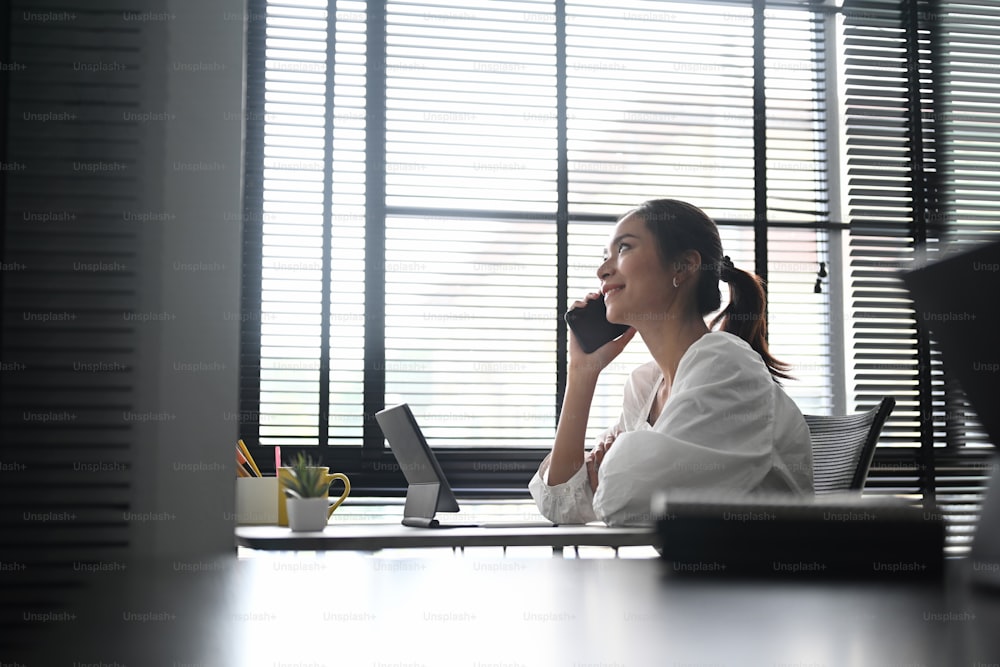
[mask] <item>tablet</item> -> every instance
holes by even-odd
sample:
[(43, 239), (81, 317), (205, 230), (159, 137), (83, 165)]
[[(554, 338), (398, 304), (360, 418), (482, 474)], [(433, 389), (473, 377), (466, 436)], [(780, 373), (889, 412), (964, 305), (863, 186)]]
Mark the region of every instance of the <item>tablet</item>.
[(407, 481), (408, 485), (402, 524), (406, 526), (428, 528), (488, 527), (503, 528), (536, 527), (552, 527), (553, 523), (543, 520), (528, 522), (488, 522), (476, 524), (442, 523), (435, 518), (436, 512), (460, 512), (459, 504), (433, 452), (427, 442), (408, 404), (401, 404), (376, 412), (376, 419)]
[(439, 523), (435, 518), (435, 512), (458, 512), (460, 508), (435, 456), (426, 441), (408, 404), (404, 403), (378, 412), (376, 419), (408, 483), (408, 487), (404, 510), (403, 525), (422, 527), (439, 527)]

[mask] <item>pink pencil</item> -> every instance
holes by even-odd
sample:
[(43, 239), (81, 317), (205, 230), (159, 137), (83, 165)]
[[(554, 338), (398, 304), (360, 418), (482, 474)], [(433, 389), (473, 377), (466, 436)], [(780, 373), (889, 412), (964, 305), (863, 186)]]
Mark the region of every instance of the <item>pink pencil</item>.
[(274, 450), (275, 464), (275, 475), (277, 476), (281, 466), (280, 446), (275, 446)]

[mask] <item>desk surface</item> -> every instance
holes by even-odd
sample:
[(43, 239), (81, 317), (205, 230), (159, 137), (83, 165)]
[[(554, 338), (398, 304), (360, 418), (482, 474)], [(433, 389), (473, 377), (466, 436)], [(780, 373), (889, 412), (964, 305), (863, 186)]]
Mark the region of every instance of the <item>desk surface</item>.
[(403, 510), (402, 499), (378, 499), (362, 498), (347, 501), (334, 514), (325, 530), (320, 532), (292, 532), (288, 527), (270, 526), (237, 526), (236, 531), (236, 546), (262, 550), (369, 551), (398, 548), (462, 547), (585, 546), (617, 547), (654, 545), (656, 537), (652, 527), (610, 528), (602, 524), (567, 526), (512, 526), (508, 524), (540, 524), (545, 521), (531, 501), (513, 500), (462, 500), (460, 512), (439, 514), (440, 521), (455, 524), (488, 524), (484, 527), (413, 528), (401, 525)]
[(289, 528), (274, 526), (242, 526), (236, 528), (236, 542), (238, 546), (267, 550), (329, 550), (372, 551), (395, 548), (458, 547), (585, 546), (621, 547), (653, 545), (657, 536), (651, 527), (633, 528), (613, 528), (595, 525), (569, 526), (417, 528), (391, 524), (355, 524), (339, 523), (330, 525), (323, 532), (292, 532)]
[(311, 555), (258, 552), (254, 558), (184, 565), (132, 566), (122, 573), (94, 573), (93, 583), (59, 613), (73, 614), (73, 621), (39, 622), (35, 629), (45, 633), (43, 648), (21, 664), (198, 665), (217, 667), (303, 665), (311, 666), (520, 667), (727, 665), (732, 667), (904, 665), (970, 667), (1000, 663), (1000, 595), (974, 589), (952, 576), (946, 582), (757, 580), (677, 578), (663, 561), (615, 559), (480, 559), (445, 551), (435, 558), (403, 558), (332, 552)]

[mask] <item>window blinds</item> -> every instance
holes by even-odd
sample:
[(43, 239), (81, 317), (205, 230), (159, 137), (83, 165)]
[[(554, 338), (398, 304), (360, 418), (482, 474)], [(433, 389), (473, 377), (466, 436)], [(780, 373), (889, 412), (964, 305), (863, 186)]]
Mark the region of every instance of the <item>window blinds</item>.
[[(409, 401), (433, 445), (445, 449), (480, 448), (486, 457), (514, 447), (543, 453), (554, 435), (566, 335), (561, 315), (572, 301), (597, 288), (596, 268), (616, 217), (649, 197), (677, 197), (699, 204), (719, 221), (727, 254), (743, 269), (770, 272), (772, 351), (795, 366), (800, 380), (787, 385), (806, 412), (830, 412), (837, 375), (830, 338), (829, 291), (813, 292), (820, 262), (828, 261), (823, 18), (804, 3), (771, 8), (759, 16), (764, 29), (755, 43), (755, 15), (749, 4), (633, 2), (611, 8), (595, 2), (385, 3), (384, 12), (373, 4), (286, 2), (260, 3), (265, 22), (250, 39), (251, 63), (264, 86), (248, 104), (261, 103), (261, 172), (258, 183), (263, 233), (259, 241), (247, 234), (248, 266), (260, 261), (260, 296), (259, 341), (255, 340), (253, 316), (245, 324), (244, 418), (249, 433), (259, 424), (259, 443), (293, 446), (364, 445), (374, 456), (383, 443), (369, 412), (382, 404)], [(637, 340), (606, 374), (595, 403), (591, 435), (617, 419), (625, 375), (648, 357)], [(754, 266), (763, 238), (755, 239), (754, 224), (771, 220), (768, 267)], [(755, 112), (755, 57), (764, 64), (768, 107)], [(755, 220), (756, 191), (768, 192), (766, 220)], [(352, 447), (340, 447), (334, 458), (355, 461)], [(252, 362), (259, 345), (259, 381)]]
[[(260, 211), (247, 211), (247, 222), (259, 221), (261, 236), (249, 244), (244, 262), (260, 271), (246, 273), (252, 297), (259, 288), (258, 302), (244, 302), (245, 342), (259, 345), (259, 366), (243, 376), (257, 387), (244, 387), (244, 425), (259, 429), (251, 440), (266, 445), (316, 445), (329, 440), (360, 445), (362, 421), (361, 398), (364, 379), (366, 47), (365, 2), (339, 2), (332, 13), (325, 2), (270, 2), (256, 15), (265, 17), (258, 26), (251, 23), (251, 43), (258, 43), (263, 56), (248, 84), (248, 145), (248, 170), (260, 169), (250, 181), (250, 202), (259, 197)], [(254, 154), (253, 130), (258, 131), (261, 153)], [(321, 415), (321, 402), (330, 408)], [(321, 434), (321, 421), (329, 426)]]
[(614, 216), (660, 193), (696, 203), (719, 218), (747, 217), (753, 210), (753, 20), (751, 8), (693, 3), (624, 2), (612, 6), (599, 2), (569, 1), (566, 16), (568, 124), (569, 198), (570, 214), (604, 214)]
[(921, 63), (928, 68), (928, 33), (908, 35), (899, 3), (881, 2), (845, 3), (844, 20), (847, 167), (850, 232), (849, 248), (851, 279), (849, 293), (855, 375), (853, 401), (859, 410), (875, 404), (885, 394), (896, 396), (896, 407), (884, 429), (867, 486), (874, 491), (921, 493), (928, 485), (930, 434), (933, 407), (929, 347), (897, 275), (913, 261), (914, 245), (926, 235), (925, 184), (912, 167), (923, 162), (929, 131), (922, 121), (933, 102), (916, 91), (909, 96), (911, 72), (917, 75)]
[(386, 6), (386, 203), (388, 207), (553, 214), (555, 210), (556, 137), (554, 132), (555, 80), (554, 4), (550, 2), (456, 2), (389, 2)]
[[(599, 244), (605, 244), (614, 218), (645, 199), (659, 197), (681, 198), (701, 206), (720, 223), (724, 250), (743, 270), (756, 271), (752, 228), (756, 180), (766, 179), (768, 221), (804, 227), (800, 230), (772, 228), (768, 233), (769, 264), (768, 269), (770, 343), (775, 356), (792, 364), (796, 379), (785, 386), (803, 411), (824, 414), (833, 410), (834, 360), (831, 355), (830, 285), (818, 294), (814, 290), (821, 262), (829, 263), (826, 231), (817, 227), (829, 224), (826, 172), (826, 81), (822, 58), (825, 47), (823, 15), (806, 6), (768, 9), (764, 15), (764, 42), (758, 45), (763, 57), (766, 87), (766, 134), (754, 136), (754, 14), (750, 5), (631, 2), (610, 7), (600, 2), (568, 2), (566, 19), (567, 62), (566, 66), (571, 274), (570, 299), (594, 289)], [(638, 339), (605, 375), (600, 391), (607, 391), (600, 413), (605, 425), (614, 421), (626, 372), (648, 357)], [(577, 265), (577, 255), (588, 242), (598, 249), (586, 268)], [(766, 171), (755, 168), (755, 140), (766, 143)], [(609, 216), (597, 232), (589, 217)], [(728, 287), (720, 285), (724, 302), (728, 299)]]
[(992, 5), (872, 1), (845, 3), (844, 20), (847, 103), (847, 157), (850, 205), (851, 307), (854, 334), (855, 400), (859, 407), (873, 404), (884, 394), (896, 395), (897, 405), (877, 452), (869, 486), (874, 490), (915, 493), (935, 503), (948, 521), (948, 550), (957, 553), (967, 548), (987, 469), (981, 429), (943, 367), (936, 348), (897, 277), (916, 260), (917, 247), (932, 256), (948, 244), (976, 242), (997, 232), (991, 196), (978, 177), (997, 159), (997, 145), (987, 129), (996, 119), (989, 106), (997, 93), (996, 77), (984, 76), (984, 63), (995, 61), (997, 51), (988, 37), (997, 27), (997, 10)]
[[(941, 120), (940, 183), (944, 242), (954, 246), (995, 241), (1000, 237), (1000, 203), (993, 184), (1000, 162), (1000, 113), (1000, 78), (997, 74), (1000, 56), (1000, 9), (992, 2), (978, 0), (969, 2), (940, 1), (936, 11), (939, 70), (937, 103)], [(997, 474), (992, 446), (977, 417), (955, 385), (948, 382), (943, 440), (946, 446), (936, 448), (935, 481), (938, 502), (946, 508), (955, 550), (964, 550), (972, 538), (988, 475)]]
[(136, 174), (146, 153), (155, 150), (157, 112), (149, 108), (148, 63), (156, 51), (155, 30), (142, 22), (121, 21), (129, 6), (69, 2), (56, 8), (16, 2), (3, 5), (5, 139), (2, 146), (4, 219), (0, 241), (0, 301), (4, 305), (0, 338), (0, 546), (5, 581), (0, 610), (1, 644), (10, 647), (41, 635), (37, 619), (64, 608), (68, 593), (103, 566), (117, 567), (126, 556), (136, 534), (133, 448), (140, 446), (141, 425), (161, 416), (141, 408), (141, 384), (136, 376), (147, 362), (139, 352), (150, 323), (166, 314), (143, 312), (138, 277), (143, 275), (141, 227), (163, 221), (163, 212), (148, 211), (149, 196)]
[(385, 283), (386, 287), (385, 386), (387, 404), (408, 401), (434, 446), (517, 445), (543, 447), (553, 434), (556, 321), (556, 140), (553, 111), (556, 101), (554, 7), (551, 2), (434, 3), (394, 2), (387, 4)]

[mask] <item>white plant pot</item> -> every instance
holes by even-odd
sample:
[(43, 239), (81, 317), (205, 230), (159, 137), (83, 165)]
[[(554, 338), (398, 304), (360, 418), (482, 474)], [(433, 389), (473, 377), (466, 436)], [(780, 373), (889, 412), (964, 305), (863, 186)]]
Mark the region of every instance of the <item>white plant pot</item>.
[(320, 497), (316, 498), (287, 498), (286, 503), (289, 526), (292, 531), (322, 531), (328, 523), (328, 517), (329, 501), (327, 497)]

